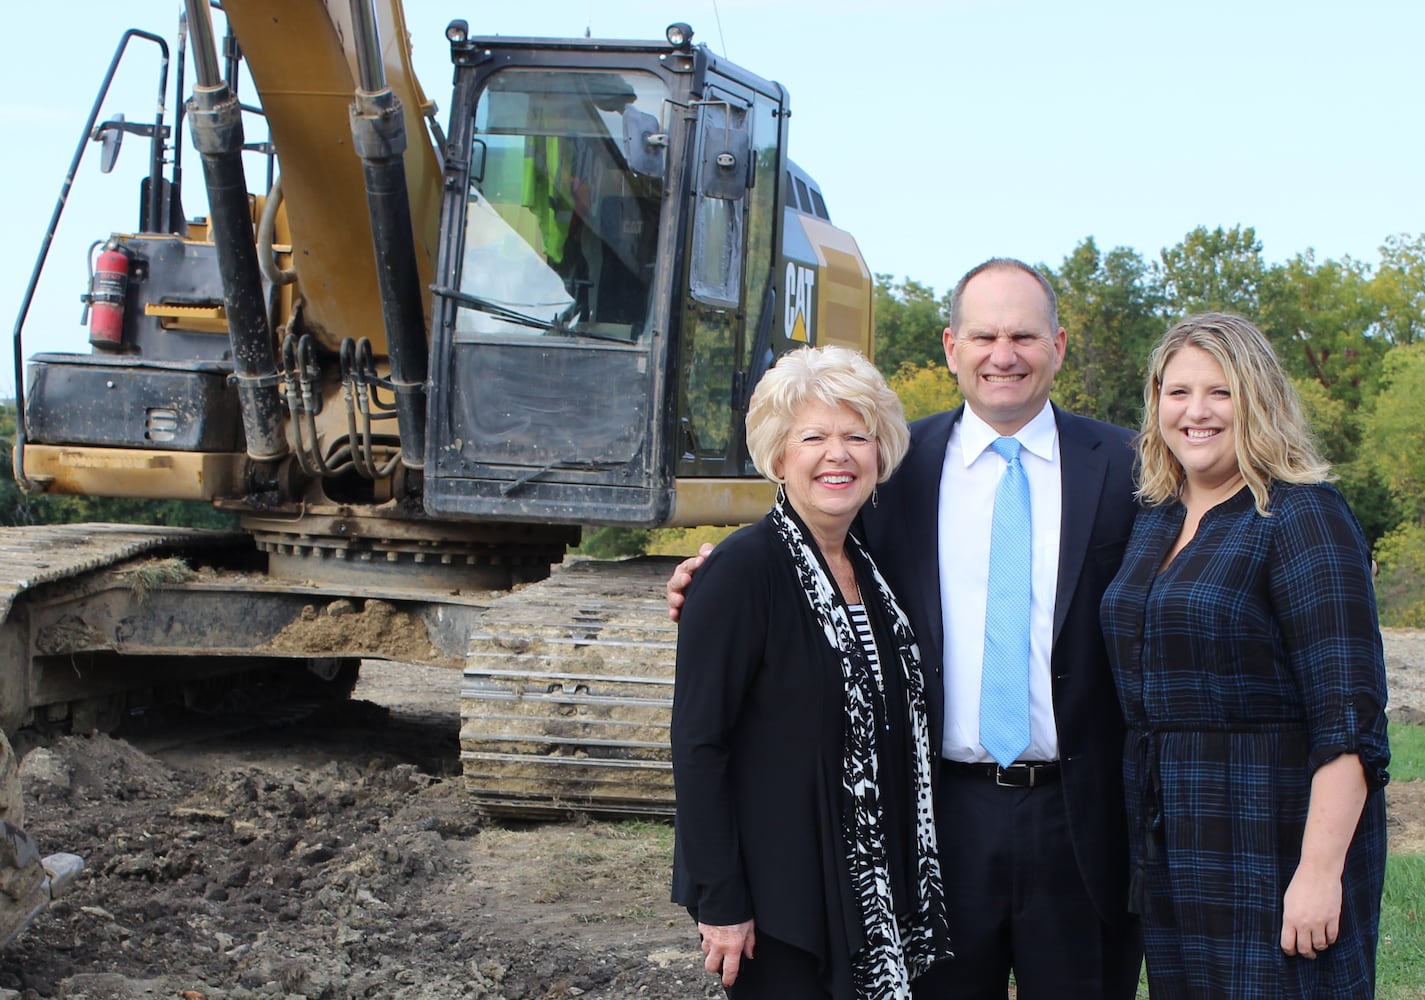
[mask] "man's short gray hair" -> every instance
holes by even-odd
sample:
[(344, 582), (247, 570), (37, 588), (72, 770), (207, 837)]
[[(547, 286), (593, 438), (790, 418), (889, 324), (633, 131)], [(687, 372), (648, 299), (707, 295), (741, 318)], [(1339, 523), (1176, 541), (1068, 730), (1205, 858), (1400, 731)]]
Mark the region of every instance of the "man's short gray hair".
[(1057, 330), (1059, 326), (1057, 307), (1057, 295), (1052, 285), (1040, 271), (1020, 260), (1012, 258), (996, 257), (985, 261), (968, 271), (959, 281), (952, 290), (950, 304), (950, 330), (958, 334), (961, 320), (961, 302), (965, 288), (971, 280), (983, 272), (991, 270), (1019, 270), (1034, 278), (1045, 295), (1051, 330)]

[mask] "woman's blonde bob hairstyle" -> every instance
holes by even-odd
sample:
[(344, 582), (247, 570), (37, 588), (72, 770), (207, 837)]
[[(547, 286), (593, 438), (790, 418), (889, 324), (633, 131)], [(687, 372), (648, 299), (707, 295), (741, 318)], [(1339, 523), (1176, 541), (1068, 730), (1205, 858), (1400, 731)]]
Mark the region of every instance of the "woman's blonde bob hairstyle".
[(1223, 313), (1206, 313), (1187, 317), (1164, 334), (1151, 355), (1144, 390), (1144, 420), (1137, 440), (1138, 498), (1149, 505), (1159, 505), (1178, 496), (1186, 473), (1168, 446), (1159, 425), (1160, 401), (1165, 369), (1174, 356), (1185, 347), (1196, 347), (1208, 353), (1222, 369), (1233, 406), (1235, 451), (1240, 472), (1252, 492), (1258, 512), (1267, 516), (1271, 483), (1319, 483), (1333, 478), (1329, 466), (1317, 451), (1298, 396), (1267, 339), (1254, 324), (1239, 316)]
[(900, 400), (877, 369), (860, 352), (830, 345), (822, 347), (807, 347), (787, 353), (761, 378), (752, 395), (746, 419), (748, 452), (758, 471), (766, 478), (781, 485), (785, 481), (775, 471), (798, 413), (806, 403), (815, 400), (835, 408), (844, 404), (856, 413), (876, 442), (878, 454), (878, 482), (884, 482), (904, 458), (909, 446), (909, 434)]

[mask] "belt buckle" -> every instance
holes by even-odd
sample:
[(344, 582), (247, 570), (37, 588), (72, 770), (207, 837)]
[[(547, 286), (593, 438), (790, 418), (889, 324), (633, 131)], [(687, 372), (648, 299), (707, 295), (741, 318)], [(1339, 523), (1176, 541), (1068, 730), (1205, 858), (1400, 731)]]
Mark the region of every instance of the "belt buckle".
[[(1003, 777), (1008, 773), (1006, 768), (996, 763), (994, 778), (997, 787), (1025, 787), (1010, 781), (1003, 780)], [(1033, 787), (1034, 776), (1031, 770), (1028, 775), (1029, 779), (1029, 787)]]

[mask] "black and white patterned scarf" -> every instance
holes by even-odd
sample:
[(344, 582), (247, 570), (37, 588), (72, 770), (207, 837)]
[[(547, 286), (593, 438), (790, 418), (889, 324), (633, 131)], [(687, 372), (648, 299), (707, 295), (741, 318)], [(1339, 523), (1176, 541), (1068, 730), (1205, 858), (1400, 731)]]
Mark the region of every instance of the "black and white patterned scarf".
[(928, 725), (919, 655), (909, 622), (859, 541), (848, 534), (847, 544), (870, 564), (876, 592), (862, 597), (877, 600), (884, 620), (891, 623), (896, 655), (879, 657), (886, 669), (901, 669), (914, 758), (911, 769), (915, 797), (916, 897), (908, 920), (898, 924), (894, 911), (882, 825), (874, 705), (885, 697), (880, 666), (870, 664), (846, 609), (801, 522), (780, 494), (770, 514), (772, 525), (793, 558), (806, 599), (831, 648), (840, 656), (845, 692), (846, 726), (844, 731), (842, 823), (852, 886), (860, 905), (865, 931), (865, 945), (851, 960), (857, 996), (866, 1000), (900, 1000), (911, 997), (910, 980), (941, 959), (951, 957), (931, 798)]

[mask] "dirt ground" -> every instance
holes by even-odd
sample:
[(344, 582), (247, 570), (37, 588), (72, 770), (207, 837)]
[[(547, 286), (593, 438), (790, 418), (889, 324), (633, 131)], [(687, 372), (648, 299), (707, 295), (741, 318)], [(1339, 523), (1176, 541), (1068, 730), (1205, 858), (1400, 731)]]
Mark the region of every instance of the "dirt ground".
[(687, 913), (667, 902), (672, 831), (662, 824), (504, 824), (478, 814), (462, 799), (458, 755), (458, 670), (367, 661), (353, 700), (283, 726), (217, 734), (194, 732), (67, 739), (27, 754), (22, 764), (28, 828), (43, 849), (77, 852), (87, 865), (77, 885), (0, 956), (0, 997), (124, 1000), (141, 997), (226, 998), (604, 998), (714, 996)]
[[(75, 887), (0, 957), (0, 999), (137, 1000), (141, 998), (478, 998), (523, 1000), (717, 997), (722, 993), (703, 969), (688, 915), (667, 901), (672, 832), (665, 824), (576, 822), (521, 825), (483, 817), (462, 799), (458, 755), (458, 670), (367, 661), (353, 700), (280, 725), (76, 738), (30, 752), (22, 764), (30, 831), (44, 850), (67, 850), (84, 856), (87, 868)], [(1387, 633), (1392, 718), (1425, 724), (1425, 632)], [(1425, 852), (1425, 781), (1388, 787), (1392, 850)]]

